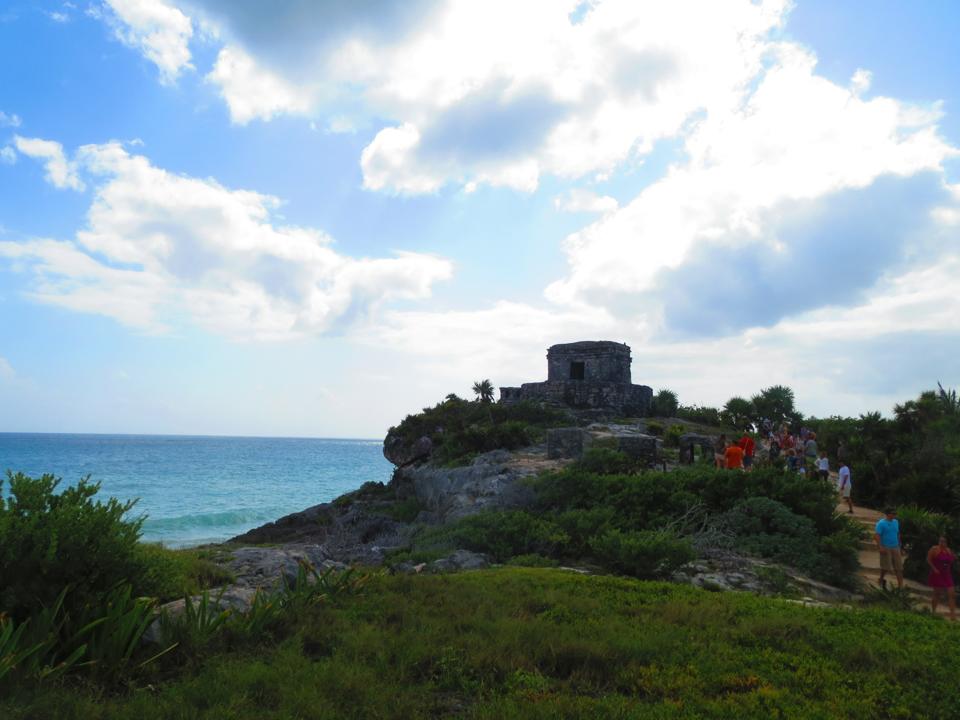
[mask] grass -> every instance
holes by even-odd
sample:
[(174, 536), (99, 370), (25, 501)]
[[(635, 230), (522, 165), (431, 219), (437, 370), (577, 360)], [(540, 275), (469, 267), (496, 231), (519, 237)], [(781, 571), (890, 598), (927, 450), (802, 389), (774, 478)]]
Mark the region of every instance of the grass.
[(169, 677), (142, 677), (135, 687), (113, 696), (62, 680), (21, 690), (0, 703), (0, 717), (16, 720), (31, 718), (229, 718), (234, 720), (296, 718), (425, 718), (455, 715), (470, 718), (953, 718), (960, 699), (954, 668), (960, 666), (960, 630), (936, 618), (881, 610), (810, 609), (742, 593), (708, 593), (690, 587), (603, 576), (587, 577), (552, 569), (504, 568), (445, 576), (374, 577), (362, 594), (307, 607), (278, 639), (208, 656)]
[(214, 561), (215, 557), (226, 552), (225, 546), (215, 546), (208, 548), (170, 549), (159, 544), (141, 543), (137, 550), (143, 561), (143, 565), (146, 569), (141, 580), (141, 586), (136, 589), (142, 594), (156, 597), (160, 602), (164, 602), (196, 594), (205, 589), (219, 586), (232, 582), (235, 578), (230, 572)]

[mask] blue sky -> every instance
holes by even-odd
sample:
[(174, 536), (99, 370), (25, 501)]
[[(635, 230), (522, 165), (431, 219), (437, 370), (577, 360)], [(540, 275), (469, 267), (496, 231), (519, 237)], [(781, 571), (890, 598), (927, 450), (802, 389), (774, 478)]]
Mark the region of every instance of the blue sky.
[(674, 389), (686, 403), (717, 404), (777, 382), (794, 387), (802, 411), (818, 415), (882, 410), (935, 384), (960, 386), (960, 49), (960, 6), (953, 2), (683, 2), (659, 4), (601, 1), (315, 3), (307, 0), (116, 0), (66, 3), (11, 0), (0, 11), (0, 404), (0, 431), (136, 432), (375, 437), (406, 414), (488, 376), (498, 386), (543, 379), (547, 345), (581, 339), (621, 339), (633, 347), (633, 381)]

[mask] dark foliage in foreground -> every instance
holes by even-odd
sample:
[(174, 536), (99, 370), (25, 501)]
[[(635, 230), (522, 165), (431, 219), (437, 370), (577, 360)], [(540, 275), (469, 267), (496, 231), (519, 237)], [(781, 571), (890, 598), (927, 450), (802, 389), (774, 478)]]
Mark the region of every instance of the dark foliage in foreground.
[(374, 578), (362, 595), (342, 597), (305, 609), (296, 622), (258, 644), (216, 649), (184, 664), (178, 675), (151, 678), (117, 694), (105, 694), (61, 680), (36, 689), (24, 688), (0, 703), (0, 716), (13, 720), (47, 717), (131, 720), (158, 720), (176, 717), (241, 720), (368, 717), (410, 719), (456, 716), (475, 718), (759, 718), (952, 718), (960, 702), (960, 686), (954, 680), (960, 661), (960, 630), (936, 618), (881, 610), (817, 610), (741, 593), (712, 593), (681, 586), (607, 577), (584, 577), (557, 570), (506, 568), (451, 576), (402, 576)]

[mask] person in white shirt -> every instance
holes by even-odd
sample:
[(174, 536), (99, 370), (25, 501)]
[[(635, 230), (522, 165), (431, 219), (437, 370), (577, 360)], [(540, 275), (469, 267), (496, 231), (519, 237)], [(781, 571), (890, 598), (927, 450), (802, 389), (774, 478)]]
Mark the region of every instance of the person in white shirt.
[(825, 481), (829, 479), (829, 461), (825, 452), (821, 450), (820, 456), (817, 461), (817, 467), (819, 476)]
[(848, 506), (848, 513), (853, 515), (853, 506), (851, 494), (852, 487), (850, 470), (846, 463), (842, 463), (839, 470), (838, 483), (838, 488), (841, 498), (847, 502)]

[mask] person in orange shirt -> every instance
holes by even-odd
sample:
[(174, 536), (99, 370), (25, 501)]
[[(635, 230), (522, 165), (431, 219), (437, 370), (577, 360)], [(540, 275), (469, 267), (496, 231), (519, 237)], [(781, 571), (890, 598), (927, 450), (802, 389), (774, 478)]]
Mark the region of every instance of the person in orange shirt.
[(743, 469), (743, 464), (744, 450), (737, 444), (731, 442), (725, 450), (726, 469)]

